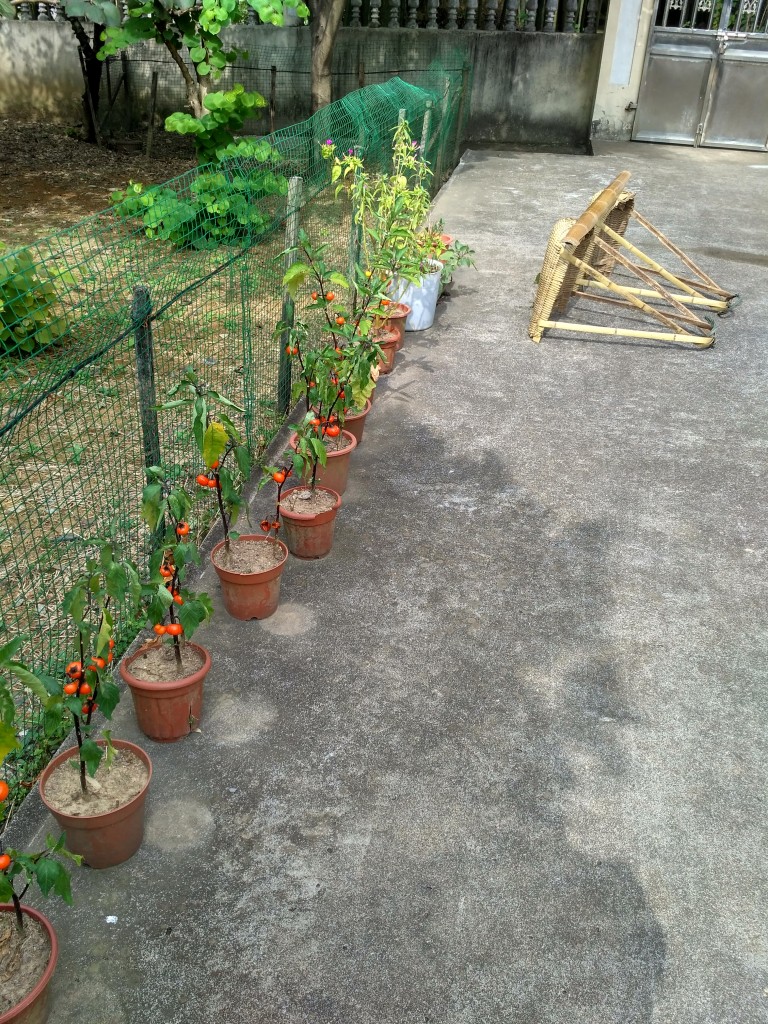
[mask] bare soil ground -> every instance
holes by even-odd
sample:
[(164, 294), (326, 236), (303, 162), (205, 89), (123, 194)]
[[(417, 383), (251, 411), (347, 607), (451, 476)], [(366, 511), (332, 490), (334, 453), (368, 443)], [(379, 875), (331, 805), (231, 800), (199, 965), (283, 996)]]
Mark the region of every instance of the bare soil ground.
[(130, 179), (150, 183), (160, 183), (183, 173), (195, 164), (194, 156), (188, 140), (167, 136), (162, 132), (157, 133), (152, 160), (142, 154), (126, 153), (85, 143), (64, 126), (0, 119), (0, 240), (10, 248), (17, 248), (69, 226), (106, 208), (113, 190), (125, 187)]

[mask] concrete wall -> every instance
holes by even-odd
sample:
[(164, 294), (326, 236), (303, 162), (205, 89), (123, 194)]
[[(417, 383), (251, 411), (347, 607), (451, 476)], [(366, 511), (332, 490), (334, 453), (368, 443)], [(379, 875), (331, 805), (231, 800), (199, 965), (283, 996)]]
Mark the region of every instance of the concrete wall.
[(81, 100), (84, 88), (75, 38), (70, 26), (47, 21), (37, 22), (11, 21), (0, 18), (0, 117), (11, 117), (27, 121), (43, 120), (66, 124), (76, 123), (82, 120)]
[[(434, 59), (454, 68), (465, 59), (473, 70), (473, 85), (466, 141), (578, 147), (588, 143), (603, 37), (598, 35), (367, 29), (340, 29), (334, 60), (334, 95), (338, 97), (358, 87), (361, 68), (367, 85), (385, 81), (396, 74), (414, 82)], [(0, 21), (0, 116), (39, 117), (66, 123), (79, 122), (82, 86), (74, 37), (66, 24)], [(228, 34), (229, 43), (249, 51), (249, 59), (221, 81), (224, 89), (235, 80), (268, 96), (270, 88), (270, 66), (277, 65), (277, 127), (308, 116), (310, 36), (308, 28), (237, 27)], [(184, 108), (184, 94), (177, 68), (155, 44), (143, 44), (130, 53), (142, 63), (131, 65), (131, 119), (135, 124), (146, 120), (152, 70), (159, 70), (158, 116)], [(129, 121), (128, 112), (118, 103), (117, 116)], [(263, 119), (257, 131), (269, 130)]]
[(612, 0), (607, 17), (604, 45), (595, 102), (592, 129), (592, 138), (625, 141), (631, 138), (635, 112), (644, 68), (645, 56), (654, 15), (654, 0)]

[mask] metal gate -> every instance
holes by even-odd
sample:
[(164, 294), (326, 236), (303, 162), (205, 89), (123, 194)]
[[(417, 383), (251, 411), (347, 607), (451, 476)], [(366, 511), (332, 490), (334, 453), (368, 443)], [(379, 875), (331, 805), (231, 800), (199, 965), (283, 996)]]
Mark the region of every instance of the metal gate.
[(655, 23), (652, 28), (633, 132), (635, 140), (767, 151), (768, 147), (768, 0), (657, 0)]

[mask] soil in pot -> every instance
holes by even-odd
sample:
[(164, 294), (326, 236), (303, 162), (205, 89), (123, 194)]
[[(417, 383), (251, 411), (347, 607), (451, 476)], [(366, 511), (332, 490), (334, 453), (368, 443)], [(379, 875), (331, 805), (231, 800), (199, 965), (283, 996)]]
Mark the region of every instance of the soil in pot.
[(311, 516), (329, 511), (334, 508), (336, 502), (334, 496), (327, 491), (318, 489), (313, 491), (308, 488), (293, 488), (281, 501), (281, 510), (285, 510)]
[(264, 541), (258, 543), (246, 542), (240, 543), (237, 539), (230, 542), (229, 551), (224, 545), (214, 553), (214, 564), (233, 573), (249, 574), (268, 571), (281, 563), (284, 557), (284, 552), (277, 544)]
[[(21, 1004), (42, 980), (52, 960), (51, 975), (55, 966), (55, 954), (48, 931), (37, 918), (24, 911), (24, 927), (21, 931), (16, 928), (16, 918), (12, 908), (0, 913), (0, 1018)], [(37, 1015), (28, 1019), (43, 1022), (47, 1013), (43, 1013), (44, 1003), (36, 1002), (34, 1011)]]
[(83, 795), (80, 784), (79, 763), (77, 757), (67, 761), (55, 768), (45, 783), (45, 799), (56, 811), (78, 817), (87, 817), (112, 811), (128, 803), (146, 787), (149, 773), (143, 761), (130, 750), (117, 748), (111, 768), (107, 770), (104, 757), (94, 777), (86, 776), (87, 795)]
[(197, 672), (205, 662), (203, 656), (195, 647), (184, 643), (180, 644), (181, 666), (177, 663), (173, 644), (155, 643), (142, 648), (130, 664), (130, 672), (140, 679), (149, 682), (173, 682)]

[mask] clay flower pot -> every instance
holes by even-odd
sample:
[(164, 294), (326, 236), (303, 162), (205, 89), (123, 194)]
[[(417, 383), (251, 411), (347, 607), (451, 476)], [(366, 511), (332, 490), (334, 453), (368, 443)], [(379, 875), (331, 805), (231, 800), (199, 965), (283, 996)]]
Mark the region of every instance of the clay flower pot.
[(395, 364), (395, 360), (398, 344), (398, 335), (396, 331), (385, 329), (379, 331), (374, 334), (374, 341), (382, 348), (382, 356), (379, 362), (379, 370), (380, 374), (389, 374), (393, 369)]
[(407, 318), (411, 312), (411, 307), (402, 302), (390, 303), (383, 325), (386, 330), (397, 333), (398, 337), (396, 348), (398, 352), (403, 346), (405, 335), (405, 327)]
[(146, 736), (158, 742), (172, 742), (188, 735), (201, 719), (204, 680), (211, 667), (211, 659), (207, 650), (199, 645), (187, 641), (187, 646), (198, 652), (203, 659), (203, 663), (197, 671), (173, 681), (154, 681), (144, 680), (132, 672), (131, 667), (148, 647), (159, 647), (162, 641), (158, 640), (143, 647), (122, 661), (119, 666), (120, 674), (130, 689), (138, 725)]
[(217, 544), (211, 553), (211, 561), (219, 578), (223, 601), (229, 614), (239, 620), (264, 619), (275, 613), (279, 603), (281, 576), (287, 562), (288, 550), (283, 542), (258, 535), (241, 535), (236, 543), (264, 543), (275, 544), (281, 549), (282, 557), (277, 564), (266, 570), (249, 573), (232, 571), (216, 563), (216, 555), (226, 546), (224, 541)]
[(371, 402), (369, 398), (362, 412), (354, 414), (347, 414), (344, 418), (344, 429), (353, 435), (356, 439), (359, 447), (362, 440), (366, 418), (371, 408)]
[(71, 748), (55, 756), (46, 767), (40, 778), (40, 795), (44, 803), (66, 835), (66, 847), (72, 852), (82, 856), (86, 864), (94, 868), (105, 868), (119, 864), (128, 859), (137, 851), (142, 842), (144, 830), (144, 808), (152, 772), (152, 766), (149, 756), (138, 745), (122, 740), (112, 740), (114, 748), (129, 750), (142, 760), (148, 770), (148, 776), (144, 788), (125, 804), (111, 811), (89, 816), (76, 816), (55, 809), (46, 799), (45, 788), (48, 780), (55, 769), (69, 760), (78, 758), (78, 748)]
[(285, 540), (292, 555), (304, 559), (314, 559), (321, 558), (328, 554), (332, 547), (336, 516), (342, 502), (340, 495), (329, 487), (317, 485), (316, 489), (329, 493), (335, 500), (334, 506), (327, 511), (311, 515), (285, 509), (282, 503), (292, 492), (303, 488), (293, 488), (283, 492), (280, 511), (283, 524)]
[[(350, 457), (357, 445), (357, 438), (345, 428), (341, 433), (351, 442), (344, 449), (337, 451), (327, 451), (327, 462), (325, 466), (318, 464), (316, 478), (316, 483), (321, 484), (341, 496), (346, 489), (349, 472)], [(290, 446), (295, 450), (297, 435), (293, 434), (290, 439)], [(288, 543), (289, 550), (293, 552)]]
[[(50, 985), (57, 963), (59, 947), (56, 934), (50, 921), (41, 913), (33, 908), (22, 906), (22, 914), (38, 922), (46, 932), (50, 948), (48, 964), (34, 987), (23, 1000), (14, 1007), (0, 1015), (0, 1024), (45, 1024), (48, 1018), (50, 1006)], [(1, 904), (0, 913), (15, 913), (13, 904)]]

